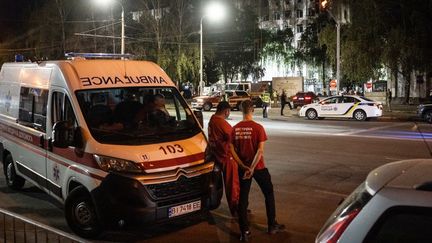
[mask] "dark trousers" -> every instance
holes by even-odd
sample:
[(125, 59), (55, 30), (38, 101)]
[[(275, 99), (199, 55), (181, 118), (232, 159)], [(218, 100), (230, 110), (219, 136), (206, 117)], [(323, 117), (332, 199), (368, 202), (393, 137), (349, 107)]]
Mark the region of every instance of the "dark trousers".
[(266, 102), (262, 103), (263, 114), (263, 118), (267, 118), (268, 116), (268, 103), (264, 103)]
[[(265, 198), (266, 211), (267, 215), (267, 222), (269, 226), (274, 225), (276, 221), (275, 220), (275, 201), (272, 180), (271, 182), (271, 177), (267, 168), (262, 169), (254, 171), (253, 177), (259, 186)], [(249, 230), (249, 223), (247, 217), (248, 200), (252, 179), (243, 180), (244, 171), (241, 169), (239, 169), (240, 189), (240, 197), (238, 210), (240, 230), (243, 232)]]
[(290, 102), (281, 102), (281, 115), (283, 115), (283, 111), (285, 107), (285, 106), (287, 103), (290, 109), (291, 111), (292, 109), (292, 107)]

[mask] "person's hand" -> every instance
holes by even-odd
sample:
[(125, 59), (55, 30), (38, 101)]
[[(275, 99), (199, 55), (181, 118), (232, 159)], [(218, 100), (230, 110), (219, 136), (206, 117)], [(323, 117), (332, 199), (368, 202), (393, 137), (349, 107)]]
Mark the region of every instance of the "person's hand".
[(253, 170), (249, 168), (247, 168), (244, 174), (242, 179), (245, 180), (249, 179), (251, 178), (253, 174)]

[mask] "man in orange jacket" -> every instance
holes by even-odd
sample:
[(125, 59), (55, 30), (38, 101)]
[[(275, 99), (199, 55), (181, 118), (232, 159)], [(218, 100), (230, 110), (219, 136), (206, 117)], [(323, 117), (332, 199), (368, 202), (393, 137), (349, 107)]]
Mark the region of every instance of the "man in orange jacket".
[(221, 165), (223, 173), (225, 188), (225, 192), (230, 211), (232, 216), (236, 216), (238, 208), (240, 186), (239, 188), (238, 166), (236, 162), (234, 161), (233, 156), (230, 150), (232, 127), (226, 120), (229, 117), (231, 108), (228, 102), (223, 101), (218, 104), (216, 113), (211, 118), (208, 125), (209, 150), (218, 163)]

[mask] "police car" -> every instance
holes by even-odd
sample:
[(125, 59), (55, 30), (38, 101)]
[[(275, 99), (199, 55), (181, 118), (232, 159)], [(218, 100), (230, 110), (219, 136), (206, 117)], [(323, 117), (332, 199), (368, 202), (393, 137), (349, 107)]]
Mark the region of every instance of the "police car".
[(363, 121), (369, 118), (382, 116), (382, 104), (369, 99), (364, 97), (347, 95), (341, 96), (334, 96), (324, 99), (319, 102), (306, 105), (301, 108), (299, 112), (299, 117), (305, 117), (311, 120), (317, 119), (321, 119), (326, 117), (339, 118), (353, 118), (359, 121)]
[(415, 159), (389, 163), (370, 172), (366, 179), (336, 210), (330, 217), (316, 238), (316, 243), (332, 242), (345, 243), (376, 242), (432, 242), (432, 192), (432, 159)]

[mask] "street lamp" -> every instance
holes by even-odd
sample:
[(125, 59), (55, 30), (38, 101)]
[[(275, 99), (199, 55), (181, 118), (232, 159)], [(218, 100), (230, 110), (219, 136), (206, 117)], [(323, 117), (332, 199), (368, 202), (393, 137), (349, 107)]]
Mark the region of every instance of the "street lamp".
[(202, 95), (204, 85), (203, 84), (203, 22), (204, 18), (209, 18), (209, 20), (214, 21), (218, 21), (224, 18), (225, 16), (225, 7), (219, 2), (212, 2), (206, 7), (204, 15), (201, 17), (200, 22), (200, 70), (199, 95)]
[(114, 2), (120, 5), (121, 7), (121, 45), (121, 54), (124, 55), (125, 53), (125, 29), (124, 12), (124, 8), (120, 1), (114, 0), (95, 0), (97, 4), (102, 5), (108, 5), (113, 3)]

